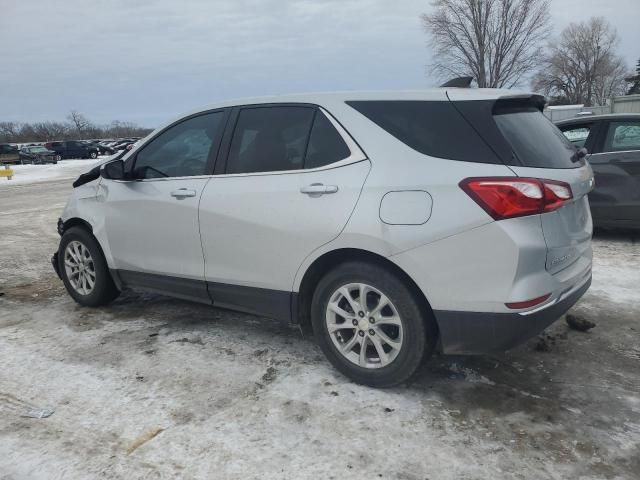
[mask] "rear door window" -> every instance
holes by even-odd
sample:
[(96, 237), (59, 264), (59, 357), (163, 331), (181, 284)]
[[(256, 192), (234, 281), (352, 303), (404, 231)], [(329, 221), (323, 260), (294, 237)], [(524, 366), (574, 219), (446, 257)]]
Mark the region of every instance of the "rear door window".
[(626, 151), (631, 150), (640, 150), (640, 122), (626, 121), (619, 121), (615, 122), (610, 122), (605, 144), (604, 151), (607, 152)]
[(300, 106), (270, 106), (266, 107), (243, 107), (239, 112), (228, 155), (226, 169), (226, 173), (232, 174), (296, 170), (304, 168), (304, 160), (315, 111), (314, 107)]
[(449, 101), (350, 101), (345, 102), (403, 143), (422, 154), (447, 159), (483, 163), (502, 163), (495, 154)]
[(351, 153), (344, 140), (329, 120), (322, 111), (318, 110), (315, 116), (311, 132), (304, 163), (304, 168), (316, 168), (331, 164), (349, 157)]
[(537, 109), (533, 108), (504, 109), (494, 112), (494, 119), (501, 133), (511, 146), (514, 154), (519, 164), (526, 167), (549, 168), (576, 168), (583, 165), (583, 161), (575, 162), (576, 149), (560, 130)]

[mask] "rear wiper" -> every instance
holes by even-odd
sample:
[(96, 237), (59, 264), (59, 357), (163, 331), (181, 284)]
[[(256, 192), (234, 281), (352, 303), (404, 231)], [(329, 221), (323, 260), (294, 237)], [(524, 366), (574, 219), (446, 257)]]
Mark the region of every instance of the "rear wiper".
[(577, 149), (575, 153), (572, 155), (571, 160), (574, 164), (575, 163), (585, 158), (588, 154), (588, 150), (584, 147)]

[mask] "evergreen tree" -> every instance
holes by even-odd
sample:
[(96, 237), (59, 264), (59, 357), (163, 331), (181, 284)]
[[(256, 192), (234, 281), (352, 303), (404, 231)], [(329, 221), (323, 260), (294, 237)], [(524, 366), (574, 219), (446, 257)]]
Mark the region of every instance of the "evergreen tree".
[(627, 93), (629, 95), (636, 94), (640, 94), (640, 60), (639, 58), (636, 68), (636, 75), (630, 77), (624, 80), (631, 84), (629, 89)]

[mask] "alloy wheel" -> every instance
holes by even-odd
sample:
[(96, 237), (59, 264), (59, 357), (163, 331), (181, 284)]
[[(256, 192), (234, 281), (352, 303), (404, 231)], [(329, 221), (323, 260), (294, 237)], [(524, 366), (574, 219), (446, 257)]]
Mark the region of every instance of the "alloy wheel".
[(396, 308), (387, 296), (377, 289), (364, 283), (350, 283), (340, 287), (332, 294), (327, 305), (325, 318), (327, 330), (335, 347), (349, 361), (363, 368), (380, 368), (389, 365), (400, 353), (403, 343), (403, 325), (402, 320)]
[(80, 242), (73, 240), (66, 246), (64, 254), (64, 263), (66, 276), (73, 289), (78, 293), (82, 295), (89, 295), (94, 289), (96, 278), (96, 274), (94, 262), (90, 252), (86, 246)]

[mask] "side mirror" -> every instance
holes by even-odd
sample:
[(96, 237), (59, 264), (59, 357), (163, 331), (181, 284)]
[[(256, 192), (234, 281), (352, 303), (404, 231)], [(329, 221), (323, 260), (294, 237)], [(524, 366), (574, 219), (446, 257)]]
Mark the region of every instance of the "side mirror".
[(100, 171), (100, 174), (102, 178), (114, 180), (125, 180), (126, 178), (124, 167), (124, 162), (119, 159), (118, 160), (112, 161), (103, 165)]
[(578, 149), (576, 153), (576, 154), (579, 160), (587, 156), (588, 155), (588, 151), (585, 147), (581, 147), (583, 148)]

